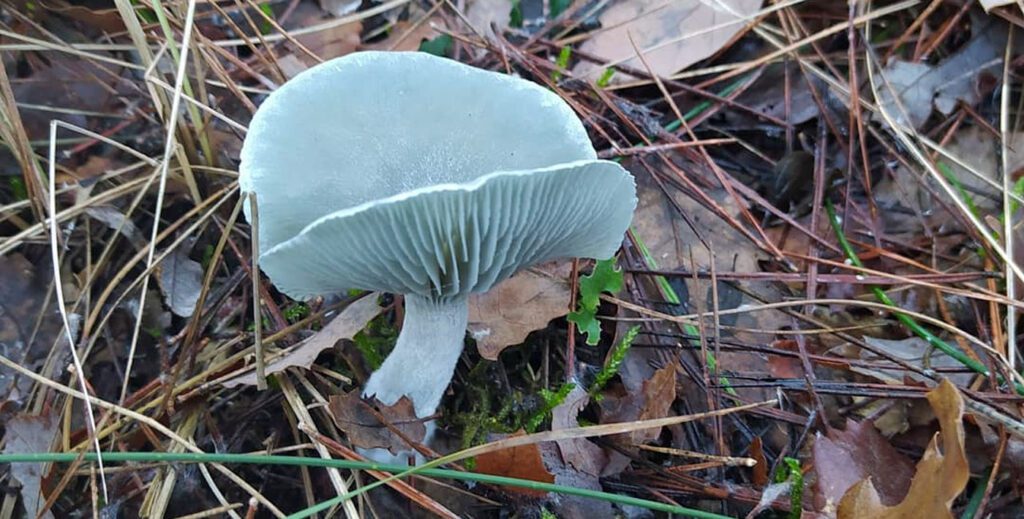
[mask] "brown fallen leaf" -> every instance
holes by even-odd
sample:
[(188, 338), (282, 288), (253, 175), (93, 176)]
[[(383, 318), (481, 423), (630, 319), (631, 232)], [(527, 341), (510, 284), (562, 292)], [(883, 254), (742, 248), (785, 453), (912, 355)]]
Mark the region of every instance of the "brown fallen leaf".
[(466, 10), (466, 19), (476, 32), (485, 36), (493, 34), (492, 24), (500, 32), (507, 28), (511, 20), (512, 1), (508, 0), (472, 0), (469, 4)]
[[(0, 338), (0, 351), (9, 358), (18, 359), (24, 367), (34, 370), (41, 369), (54, 344), (59, 340), (62, 348), (66, 348), (63, 324), (59, 314), (53, 308), (49, 295), (53, 290), (52, 266), (47, 256), (26, 257), (19, 253), (10, 253), (0, 256)], [(26, 377), (20, 376), (6, 367), (0, 367), (0, 403), (9, 399), (22, 399), (34, 384)], [(59, 354), (67, 350), (54, 350)]]
[[(298, 35), (294, 38), (313, 53), (323, 60), (327, 60), (345, 55), (357, 50), (361, 44), (362, 23), (357, 21), (340, 25), (332, 26), (326, 29)], [(328, 16), (324, 16), (322, 11), (316, 6), (308, 2), (300, 2), (289, 20), (288, 29), (313, 26), (334, 19)], [(318, 64), (303, 52), (295, 52), (296, 56), (308, 66)]]
[[(476, 457), (476, 472), (500, 476), (518, 478), (547, 483), (554, 483), (555, 479), (554, 475), (546, 468), (537, 444), (529, 444), (486, 453)], [(538, 497), (544, 496), (546, 492), (518, 487), (502, 487), (508, 491)], [(507, 437), (525, 436), (525, 431), (520, 430)]]
[[(569, 438), (556, 440), (563, 461), (568, 468), (595, 477), (601, 475), (608, 462), (608, 457), (600, 447), (584, 438)], [(586, 391), (577, 385), (569, 394), (563, 402), (552, 410), (552, 420), (551, 431), (580, 427), (576, 417), (589, 402), (589, 397)]]
[[(754, 15), (762, 5), (762, 0), (722, 0), (715, 2), (695, 2), (652, 0), (622, 0), (614, 3), (600, 15), (600, 21), (605, 30), (598, 32), (582, 44), (581, 50), (609, 61), (627, 60), (626, 65), (641, 70), (645, 67), (636, 56), (630, 40), (631, 34), (654, 73), (666, 77), (716, 53), (747, 25), (740, 19)], [(577, 73), (602, 72), (604, 67), (585, 62), (576, 67)]]
[(523, 271), (482, 294), (475, 294), (470, 298), (468, 327), (471, 337), (477, 341), (477, 347), (482, 357), (495, 361), (505, 348), (522, 343), (529, 333), (547, 326), (548, 322), (568, 313), (569, 307), (570, 290), (568, 280), (569, 262), (544, 264), (538, 268)]
[[(656, 371), (652, 377), (643, 383), (643, 400), (637, 420), (649, 420), (668, 416), (672, 405), (676, 398), (676, 372), (673, 364), (668, 364)], [(634, 431), (631, 435), (631, 440), (635, 443), (647, 443), (655, 440), (660, 436), (661, 428), (653, 428)]]
[[(935, 66), (893, 59), (884, 69), (885, 83), (879, 82), (878, 86), (881, 103), (890, 115), (898, 122), (919, 127), (926, 122), (931, 113), (933, 106), (945, 115), (951, 114), (960, 100), (972, 106), (978, 103), (996, 83), (992, 78), (1002, 67), (1002, 56), (1007, 40), (1005, 25), (1001, 20), (972, 15), (972, 24), (977, 24), (972, 39), (963, 47)], [(894, 92), (899, 97), (902, 110), (893, 100)]]
[[(52, 410), (49, 414), (37, 415), (19, 414), (5, 423), (6, 431), (4, 438), (3, 454), (22, 454), (48, 452), (59, 430), (60, 415)], [(20, 492), (26, 517), (53, 519), (53, 514), (48, 510), (40, 514), (40, 509), (46, 501), (41, 488), (46, 469), (46, 463), (21, 463), (11, 465), (10, 474), (21, 486)]]
[(859, 481), (869, 476), (876, 485), (884, 503), (896, 504), (906, 493), (914, 473), (913, 462), (895, 449), (870, 421), (856, 422), (848, 419), (845, 430), (832, 429), (828, 436), (819, 435), (815, 440), (812, 451), (812, 457), (816, 478), (812, 490), (812, 501), (814, 508), (833, 517), (840, 501), (849, 489)]
[[(840, 502), (838, 508), (838, 519), (851, 519), (868, 517), (883, 519), (906, 519), (923, 517), (939, 519), (952, 517), (951, 504), (964, 489), (969, 479), (969, 470), (965, 451), (962, 419), (964, 407), (960, 393), (952, 383), (944, 379), (937, 388), (928, 393), (927, 397), (940, 423), (941, 432), (935, 435), (917, 466), (917, 470), (906, 496), (899, 504), (890, 507), (883, 504), (871, 477), (865, 478), (849, 489)], [(939, 435), (942, 439), (942, 449), (939, 448)]]
[(433, 19), (417, 22), (412, 22), (403, 20), (397, 22), (390, 28), (388, 37), (381, 41), (364, 46), (365, 49), (392, 51), (417, 51), (424, 40), (433, 39), (441, 34), (434, 28)]
[[(266, 375), (277, 373), (291, 367), (309, 368), (323, 350), (333, 347), (339, 340), (350, 340), (384, 309), (378, 303), (378, 293), (372, 293), (352, 303), (344, 309), (329, 323), (320, 330), (267, 365)], [(230, 388), (242, 385), (256, 385), (256, 376), (253, 371), (220, 383), (225, 387)]]
[[(386, 406), (373, 399), (377, 413), (367, 401), (362, 398), (360, 389), (341, 395), (331, 395), (328, 406), (332, 418), (338, 427), (347, 434), (349, 439), (354, 446), (367, 449), (386, 448), (393, 454), (409, 450), (410, 446), (402, 437), (388, 428), (387, 424), (391, 425), (412, 442), (422, 442), (427, 431), (423, 421), (416, 417), (414, 406), (408, 397), (402, 396), (393, 406)], [(385, 420), (383, 423), (377, 414)]]

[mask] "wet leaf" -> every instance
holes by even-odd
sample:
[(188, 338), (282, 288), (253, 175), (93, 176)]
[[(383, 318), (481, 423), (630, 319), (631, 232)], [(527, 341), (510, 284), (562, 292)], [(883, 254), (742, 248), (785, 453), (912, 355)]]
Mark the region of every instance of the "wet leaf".
[(126, 217), (122, 212), (111, 206), (92, 206), (85, 209), (86, 214), (107, 226), (110, 229), (118, 232), (128, 239), (128, 240), (136, 250), (140, 250), (146, 246), (147, 240), (131, 220)]
[[(927, 398), (940, 422), (941, 432), (934, 436), (918, 465), (906, 497), (895, 506), (885, 506), (871, 477), (866, 478), (855, 484), (844, 496), (839, 504), (838, 515), (840, 519), (868, 517), (884, 519), (897, 519), (919, 517), (940, 518), (952, 518), (951, 504), (964, 489), (970, 476), (964, 445), (964, 432), (962, 420), (964, 406), (959, 392), (953, 384), (944, 379), (937, 388), (929, 392)], [(938, 447), (941, 436), (942, 448)]]
[[(487, 474), (524, 479), (547, 483), (554, 483), (555, 477), (545, 466), (537, 443), (529, 445), (517, 446), (483, 454), (476, 458), (476, 471)], [(507, 491), (539, 497), (544, 497), (545, 492), (518, 487), (503, 487)], [(525, 436), (525, 432), (521, 430), (507, 437)]]
[[(879, 94), (888, 113), (899, 123), (920, 127), (929, 117), (933, 106), (945, 115), (951, 114), (959, 100), (973, 107), (985, 93), (986, 85), (995, 83), (984, 78), (1000, 72), (1007, 35), (1003, 22), (997, 19), (981, 20), (975, 19), (978, 24), (970, 42), (936, 66), (899, 60), (894, 60), (887, 64), (884, 73), (888, 86), (879, 79)], [(893, 99), (893, 91), (897, 94), (906, 112), (905, 116)]]
[[(922, 338), (914, 336), (898, 340), (890, 340), (872, 337), (864, 336), (865, 342), (874, 347), (887, 352), (893, 357), (923, 368), (961, 368), (963, 364), (930, 345)], [(917, 373), (899, 369), (871, 369), (852, 366), (851, 370), (880, 380), (890, 384), (903, 385), (905, 377), (921, 382), (927, 382), (926, 378)], [(946, 375), (955, 383), (968, 383), (973, 377), (970, 373)], [(881, 360), (869, 352), (865, 351), (861, 354), (866, 360)]]
[[(656, 371), (652, 377), (643, 383), (643, 402), (636, 420), (649, 420), (669, 416), (672, 405), (676, 397), (676, 373), (674, 364), (668, 364)], [(660, 428), (655, 429), (651, 428), (631, 432), (631, 438), (634, 443), (646, 443), (656, 440), (661, 432)]]
[(427, 431), (422, 419), (417, 419), (412, 401), (404, 395), (393, 406), (385, 406), (375, 399), (373, 401), (376, 413), (369, 402), (362, 398), (359, 389), (345, 394), (331, 396), (329, 402), (330, 415), (340, 430), (344, 431), (354, 446), (367, 449), (386, 448), (393, 454), (409, 450), (410, 446), (402, 437), (390, 429), (386, 424), (390, 424), (409, 440), (421, 443)]
[[(744, 28), (745, 23), (738, 20), (756, 13), (762, 5), (762, 0), (723, 0), (715, 2), (667, 2), (663, 0), (623, 0), (612, 3), (600, 16), (600, 23), (605, 29), (584, 42), (581, 51), (612, 61), (629, 58), (625, 65), (641, 70), (645, 68), (637, 57), (629, 38), (631, 34), (655, 74), (668, 76), (716, 53)], [(591, 73), (594, 80), (604, 67), (582, 62), (577, 68), (577, 73)], [(705, 30), (718, 26), (722, 27), (709, 31)]]
[(831, 429), (829, 436), (817, 435), (812, 450), (812, 459), (816, 477), (812, 492), (813, 505), (818, 510), (834, 516), (839, 502), (853, 485), (869, 476), (877, 487), (884, 502), (891, 504), (897, 502), (905, 495), (914, 472), (912, 461), (896, 450), (870, 421), (856, 422), (848, 419), (845, 430)]
[(473, 0), (469, 4), (466, 10), (466, 17), (472, 27), (478, 32), (486, 36), (493, 33), (492, 25), (500, 32), (509, 27), (511, 20), (511, 12), (513, 8), (513, 2), (509, 0)]
[[(62, 349), (56, 352), (62, 356), (67, 350), (62, 321), (49, 297), (53, 276), (48, 256), (36, 259), (34, 263), (21, 254), (13, 253), (0, 257), (0, 349), (7, 358), (16, 359), (24, 366), (35, 371), (39, 368), (55, 343)], [(32, 381), (4, 367), (0, 367), (0, 401), (8, 399), (21, 399), (32, 385)], [(73, 314), (73, 325), (79, 318)]]
[[(49, 452), (58, 432), (59, 415), (55, 412), (42, 415), (18, 415), (7, 421), (3, 454), (23, 454)], [(10, 465), (11, 476), (21, 484), (21, 495), (26, 517), (37, 517), (46, 500), (42, 493), (41, 485), (46, 471), (46, 465), (42, 463), (19, 463)], [(55, 517), (47, 510), (41, 517), (47, 519)]]
[[(591, 476), (600, 476), (608, 460), (607, 456), (600, 447), (584, 438), (557, 439), (556, 441), (564, 463), (575, 470)], [(580, 412), (589, 403), (589, 397), (586, 391), (580, 386), (576, 386), (569, 394), (563, 402), (552, 411), (552, 431), (579, 427), (577, 417)]]
[(164, 259), (160, 266), (160, 287), (167, 305), (174, 314), (183, 317), (190, 317), (193, 313), (201, 292), (204, 273), (201, 265), (189, 257), (192, 246), (191, 241), (186, 241), (179, 246)]
[(495, 360), (505, 348), (522, 343), (530, 332), (546, 327), (551, 320), (565, 315), (569, 311), (570, 290), (568, 282), (568, 263), (557, 263), (523, 271), (497, 285), (486, 293), (473, 295), (470, 299), (468, 328), (471, 336), (477, 341), (477, 348), (484, 359)]
[[(327, 60), (345, 55), (358, 50), (361, 44), (362, 23), (357, 21), (340, 25), (332, 26), (326, 29), (294, 36), (296, 40), (322, 59)], [(310, 3), (300, 2), (292, 15), (286, 29), (307, 27), (331, 20), (330, 16), (325, 18), (322, 11)], [(296, 56), (309, 67), (318, 63), (302, 52), (295, 52)]]
[[(280, 357), (267, 364), (266, 371), (268, 375), (280, 372), (292, 367), (309, 368), (322, 351), (333, 347), (339, 340), (350, 340), (384, 309), (378, 303), (378, 294), (372, 293), (352, 303), (320, 330)], [(222, 386), (230, 388), (242, 385), (256, 385), (256, 376), (253, 371), (223, 382)]]

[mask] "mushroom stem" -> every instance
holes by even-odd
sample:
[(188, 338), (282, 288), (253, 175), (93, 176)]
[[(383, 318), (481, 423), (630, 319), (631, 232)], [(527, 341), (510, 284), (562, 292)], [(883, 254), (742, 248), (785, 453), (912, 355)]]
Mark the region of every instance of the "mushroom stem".
[(404, 395), (409, 397), (414, 405), (417, 417), (421, 418), (431, 415), (436, 411), (442, 396), (452, 377), (458, 359), (463, 348), (468, 318), (468, 299), (462, 298), (452, 301), (437, 301), (409, 293), (405, 299), (405, 319), (394, 349), (378, 370), (372, 374), (363, 391), (363, 397), (374, 396), (385, 405), (393, 405)]

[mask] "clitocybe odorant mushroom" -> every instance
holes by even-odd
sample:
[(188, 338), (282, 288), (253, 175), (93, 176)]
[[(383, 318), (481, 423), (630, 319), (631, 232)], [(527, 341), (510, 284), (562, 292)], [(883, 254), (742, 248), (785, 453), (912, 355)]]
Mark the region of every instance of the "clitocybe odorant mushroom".
[(260, 267), (282, 292), (298, 300), (355, 288), (405, 294), (405, 319), (394, 349), (368, 382), (363, 392), (389, 406), (407, 394), (420, 418), (434, 414), (464, 345), (470, 293), (486, 291), (521, 268), (559, 257), (609, 258), (619, 246), (636, 204), (634, 179), (617, 163), (599, 160), (578, 117), (559, 96), (531, 82), (422, 53), (359, 52), (318, 65), (302, 73), (271, 94), (255, 113), (241, 152), (241, 190), (256, 193), (259, 207)]

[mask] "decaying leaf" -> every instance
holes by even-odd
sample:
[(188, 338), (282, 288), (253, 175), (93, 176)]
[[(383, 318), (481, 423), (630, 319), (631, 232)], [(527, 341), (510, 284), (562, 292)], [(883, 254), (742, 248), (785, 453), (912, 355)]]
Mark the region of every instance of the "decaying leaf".
[[(652, 0), (623, 0), (611, 4), (600, 16), (600, 22), (605, 29), (584, 42), (581, 47), (582, 51), (598, 56), (610, 62), (626, 59), (627, 66), (642, 70), (644, 66), (636, 56), (630, 40), (631, 35), (655, 74), (665, 76), (670, 75), (710, 56), (717, 52), (745, 27), (747, 19), (760, 9), (763, 0), (723, 0), (712, 2), (695, 2)], [(591, 63), (581, 63), (576, 69), (577, 73), (601, 73), (603, 69)]]
[[(47, 256), (30, 259), (18, 253), (11, 253), (6, 255), (0, 255), (0, 349), (7, 358), (19, 360), (24, 367), (37, 371), (51, 352), (51, 345), (58, 344), (57, 354), (63, 355), (68, 351), (61, 317), (54, 309), (53, 302), (49, 296), (52, 292), (52, 267)], [(0, 367), (0, 399), (18, 399), (27, 393), (33, 384), (31, 380), (5, 367)], [(77, 333), (78, 315), (72, 314), (73, 333)]]
[[(55, 412), (42, 415), (18, 415), (5, 422), (6, 432), (4, 439), (4, 454), (22, 454), (48, 452), (58, 432), (59, 415)], [(41, 490), (41, 484), (45, 475), (46, 465), (42, 463), (17, 463), (10, 466), (11, 476), (21, 484), (20, 492), (26, 517), (36, 518), (46, 499)], [(53, 519), (53, 514), (48, 510), (40, 516), (45, 519)]]
[[(706, 195), (726, 213), (721, 215), (708, 209), (688, 195), (672, 188), (668, 190), (672, 202), (648, 175), (638, 175), (637, 183), (638, 207), (634, 214), (632, 229), (635, 235), (644, 242), (656, 264), (655, 268), (662, 270), (693, 269), (709, 272), (713, 261), (717, 272), (757, 272), (762, 255), (749, 239), (725, 220), (726, 215), (742, 223), (741, 208), (735, 199), (723, 190), (709, 190)], [(764, 311), (722, 317), (722, 324), (766, 330), (778, 329), (791, 325), (790, 319), (780, 312)], [(717, 359), (720, 372), (736, 371), (764, 372), (765, 359), (761, 355), (748, 351), (722, 351)], [(689, 299), (690, 310), (697, 310), (701, 302), (705, 311), (713, 307), (710, 281), (676, 277), (672, 279), (685, 287), (686, 293), (677, 288), (676, 293), (686, 302), (687, 294), (703, 296), (699, 303), (693, 295)], [(778, 288), (765, 283), (745, 282), (743, 286), (758, 293), (764, 298), (775, 299), (783, 297)], [(769, 335), (737, 332), (734, 336), (740, 340), (758, 342), (772, 339)], [(738, 391), (749, 398), (764, 398), (760, 391), (743, 388)], [(733, 300), (734, 305), (757, 304), (755, 299), (740, 295), (739, 300)], [(701, 236), (714, 248), (714, 260), (701, 242)], [(694, 232), (679, 213), (686, 213), (699, 232)], [(718, 297), (721, 306), (726, 299), (726, 294), (720, 289)], [(733, 332), (726, 329), (721, 332), (727, 336)], [(653, 293), (657, 293), (658, 287), (652, 287)]]
[(483, 294), (475, 294), (470, 298), (468, 327), (470, 334), (477, 342), (477, 347), (482, 357), (495, 361), (505, 348), (522, 343), (529, 333), (545, 327), (551, 320), (565, 315), (569, 309), (570, 289), (568, 281), (568, 262), (545, 264), (537, 268), (522, 271)]
[[(887, 111), (897, 122), (919, 128), (928, 118), (933, 106), (946, 116), (952, 113), (958, 101), (962, 100), (969, 105), (975, 105), (995, 82), (985, 80), (986, 75), (990, 76), (1000, 68), (1007, 35), (1004, 24), (1000, 20), (992, 19), (985, 21), (978, 20), (977, 31), (967, 45), (935, 66), (898, 60), (894, 60), (887, 64), (884, 73), (887, 84), (880, 79), (878, 86), (880, 96)], [(893, 100), (893, 91), (897, 94), (906, 112), (905, 116)]]
[[(608, 460), (607, 456), (601, 448), (584, 438), (556, 439), (564, 464), (577, 471), (593, 476), (600, 476)], [(579, 427), (577, 419), (578, 413), (589, 403), (589, 397), (586, 390), (577, 385), (569, 394), (563, 402), (552, 411), (552, 421), (551, 430), (555, 430)]]
[(345, 432), (354, 446), (367, 449), (386, 448), (393, 454), (409, 450), (410, 446), (400, 435), (389, 429), (388, 424), (392, 426), (412, 442), (422, 442), (427, 430), (422, 420), (416, 417), (415, 410), (411, 400), (404, 396), (391, 406), (386, 406), (373, 399), (377, 412), (362, 398), (359, 389), (345, 394), (331, 396), (329, 402), (330, 413), (338, 428)]
[[(667, 417), (676, 396), (676, 373), (674, 364), (668, 364), (656, 370), (653, 377), (643, 382), (643, 402), (638, 415), (636, 419), (640, 421)], [(661, 428), (650, 428), (631, 432), (631, 440), (635, 443), (646, 443), (656, 440), (661, 432)]]
[[(954, 186), (959, 185), (970, 197), (970, 204), (982, 211), (996, 209), (1002, 196), (993, 184), (1001, 185), (1002, 144), (988, 129), (973, 126), (961, 129), (953, 136), (945, 147), (946, 151), (969, 167), (970, 171), (949, 159), (941, 158), (939, 162), (946, 179)], [(933, 200), (928, 188), (935, 192), (942, 193), (942, 188), (931, 176), (899, 166), (875, 188), (876, 200), (882, 208), (902, 207), (926, 215), (935, 214), (938, 203)], [(1007, 144), (1007, 162), (1009, 172), (1017, 171), (1024, 167), (1024, 132), (1013, 132)], [(906, 217), (897, 212), (888, 211), (884, 214), (887, 232), (915, 232), (921, 224), (919, 219)]]
[[(323, 60), (327, 60), (345, 55), (357, 50), (361, 43), (362, 23), (357, 21), (340, 25), (335, 25), (325, 29), (299, 35), (295, 37), (297, 41)], [(313, 4), (305, 2), (300, 2), (294, 11), (287, 28), (293, 27), (297, 28), (313, 26), (331, 19), (324, 17), (322, 11)], [(303, 52), (295, 52), (296, 56), (308, 66), (314, 66), (316, 62)]]
[(186, 241), (169, 254), (160, 265), (160, 287), (167, 305), (174, 314), (183, 317), (190, 317), (193, 313), (201, 292), (204, 273), (201, 264), (189, 258), (192, 242)]
[(845, 430), (832, 429), (827, 437), (819, 434), (815, 439), (812, 452), (813, 463), (816, 476), (813, 488), (813, 506), (823, 513), (834, 516), (839, 502), (850, 488), (868, 476), (876, 486), (884, 503), (891, 504), (897, 503), (906, 493), (914, 473), (913, 462), (895, 449), (870, 421), (856, 422), (848, 419)]
[(90, 206), (85, 209), (85, 213), (91, 217), (101, 222), (109, 228), (123, 235), (131, 244), (136, 250), (140, 250), (146, 246), (147, 240), (133, 222), (125, 216), (122, 212), (115, 208), (110, 206)]
[(395, 51), (418, 51), (423, 40), (429, 40), (437, 37), (441, 34), (435, 28), (435, 23), (443, 23), (443, 19), (437, 15), (427, 20), (418, 20), (414, 22), (402, 20), (395, 23), (389, 29), (387, 39), (365, 46), (366, 49)]
[[(961, 368), (962, 364), (945, 353), (930, 346), (924, 339), (914, 336), (899, 340), (890, 340), (872, 337), (864, 336), (865, 342), (874, 347), (887, 352), (893, 357), (923, 368)], [(917, 373), (899, 369), (871, 369), (854, 366), (850, 370), (873, 377), (888, 383), (903, 384), (905, 376), (923, 383), (927, 379)], [(956, 383), (967, 383), (974, 377), (969, 373), (949, 375), (950, 380)], [(866, 351), (861, 354), (865, 359), (878, 360), (877, 356)]]
[[(954, 517), (949, 506), (964, 489), (970, 477), (964, 442), (964, 431), (962, 421), (964, 405), (958, 390), (952, 383), (944, 379), (937, 388), (929, 392), (927, 397), (940, 423), (941, 431), (934, 436), (918, 465), (906, 497), (896, 506), (887, 506), (883, 503), (871, 477), (862, 480), (849, 489), (840, 502), (838, 508), (838, 518), (849, 519), (868, 517), (884, 519), (898, 519), (924, 517), (940, 519)], [(938, 447), (940, 435), (943, 448)]]
[[(268, 375), (280, 372), (291, 367), (309, 368), (322, 351), (332, 347), (340, 340), (350, 340), (384, 309), (378, 303), (378, 293), (372, 293), (349, 305), (327, 325), (280, 357), (267, 364), (266, 371)], [(244, 385), (256, 385), (256, 373), (250, 372), (225, 381), (221, 384), (228, 388)]]
[(479, 33), (486, 36), (493, 33), (492, 25), (500, 31), (508, 27), (511, 19), (512, 2), (509, 0), (472, 0), (469, 4), (466, 10), (466, 17), (472, 27)]
[[(537, 444), (530, 444), (484, 453), (476, 458), (476, 470), (482, 473), (548, 483), (553, 483), (555, 479), (554, 475), (546, 468)], [(518, 487), (503, 487), (508, 491), (539, 497), (545, 496), (545, 492)], [(507, 437), (525, 436), (525, 431), (521, 430)]]

